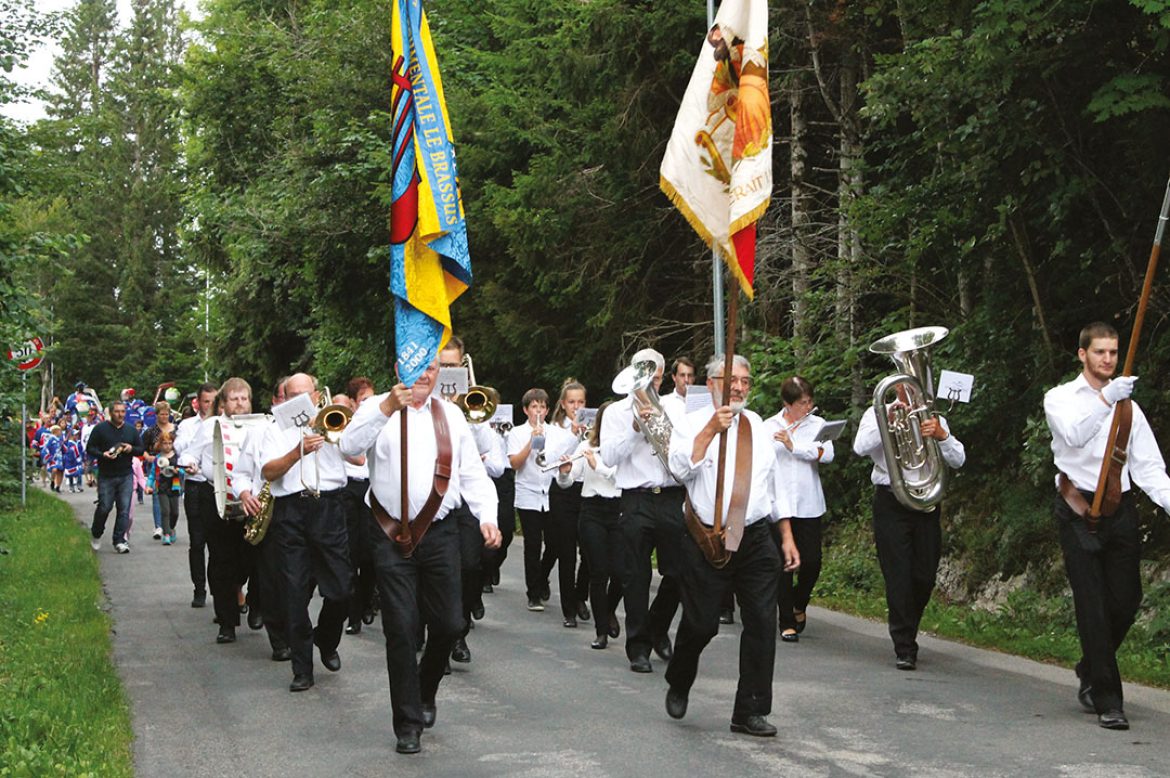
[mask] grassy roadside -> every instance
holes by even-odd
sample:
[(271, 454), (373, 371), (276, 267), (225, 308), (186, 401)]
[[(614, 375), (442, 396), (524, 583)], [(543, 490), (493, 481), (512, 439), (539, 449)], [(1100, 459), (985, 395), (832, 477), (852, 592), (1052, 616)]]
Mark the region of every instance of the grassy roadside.
[[(923, 616), (921, 630), (941, 637), (1070, 668), (1070, 685), (1072, 681), (1071, 669), (1080, 655), (1071, 596), (1047, 595), (1024, 589), (1010, 594), (1005, 605), (993, 613), (963, 605), (940, 602), (937, 592)], [(826, 545), (823, 570), (813, 595), (812, 604), (884, 622), (886, 615), (884, 588), (867, 521), (853, 521), (834, 527), (832, 538)], [(1164, 688), (1170, 688), (1170, 586), (1146, 584), (1142, 610), (1117, 656), (1123, 680)]]
[(102, 610), (103, 598), (96, 560), (68, 505), (34, 489), (29, 492), (28, 509), (0, 511), (0, 578), (0, 686), (0, 776), (132, 776), (132, 732), (128, 702), (111, 660), (110, 617)]

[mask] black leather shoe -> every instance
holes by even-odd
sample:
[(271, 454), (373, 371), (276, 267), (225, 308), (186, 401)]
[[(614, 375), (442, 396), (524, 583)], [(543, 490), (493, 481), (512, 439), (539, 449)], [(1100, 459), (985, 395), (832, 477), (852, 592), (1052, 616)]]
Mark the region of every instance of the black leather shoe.
[(803, 633), (807, 623), (807, 617), (805, 612), (794, 612), (793, 616), (796, 623), (796, 631), (798, 634)]
[(653, 670), (649, 657), (637, 657), (630, 660), (630, 670), (637, 673), (651, 673)]
[(421, 706), (422, 710), (422, 716), (424, 728), (432, 728), (436, 722), (437, 711), (435, 703), (427, 703), (423, 702)]
[(620, 623), (616, 615), (611, 614), (608, 632), (609, 637), (616, 639), (616, 638), (620, 637), (621, 631)]
[(362, 622), (366, 625), (372, 625), (376, 617), (376, 611), (372, 608), (368, 608), (364, 613), (362, 617)]
[(688, 701), (688, 694), (672, 686), (670, 686), (666, 694), (665, 703), (666, 711), (671, 718), (676, 719), (682, 719), (685, 715), (687, 711)]
[(396, 751), (401, 754), (416, 754), (421, 751), (420, 738), (418, 733), (409, 733), (401, 735), (397, 738)]
[(471, 611), (471, 615), (473, 619), (478, 621), (483, 619), (485, 615), (485, 609), (483, 605), (479, 605)]
[(590, 621), (592, 615), (586, 602), (579, 602), (577, 608), (577, 618), (582, 621)]
[(908, 671), (912, 671), (916, 670), (916, 658), (906, 655), (897, 657), (895, 665), (898, 670)]
[(608, 643), (608, 639), (607, 635), (603, 634), (597, 636), (595, 640), (591, 644), (591, 649), (602, 650), (607, 649)]
[(575, 617), (569, 617), (564, 619), (563, 624), (564, 628), (578, 628), (578, 623)]
[(206, 604), (206, 592), (196, 591), (191, 602), (191, 608), (203, 608)]
[(228, 626), (221, 626), (216, 637), (216, 642), (219, 644), (226, 644), (236, 642), (235, 628)]
[(1100, 727), (1112, 730), (1129, 730), (1129, 724), (1127, 719), (1123, 712), (1119, 709), (1110, 709), (1098, 715), (1098, 723)]
[(352, 622), (347, 625), (344, 630), (345, 634), (350, 635), (361, 634), (362, 626), (359, 620), (358, 622)]
[(291, 661), (291, 650), (288, 646), (283, 648), (274, 649), (271, 656), (272, 661), (278, 662)]
[(309, 689), (315, 684), (312, 675), (304, 674), (296, 674), (289, 687), (290, 692), (301, 692)]
[(260, 630), (263, 626), (263, 619), (261, 614), (257, 608), (251, 608), (247, 616), (247, 624), (250, 630)]
[(551, 597), (551, 592), (549, 584), (545, 582), (542, 589), (540, 594), (540, 598), (542, 602), (548, 602)]
[(653, 650), (664, 662), (669, 662), (673, 654), (671, 642), (668, 636), (664, 635), (654, 642)]
[(489, 583), (484, 583), (480, 591), (485, 594), (490, 594), (494, 592), (493, 584)]
[(471, 653), (465, 639), (461, 637), (454, 643), (451, 653), (451, 660), (462, 663), (467, 663), (471, 661)]
[(776, 727), (770, 724), (764, 716), (754, 715), (753, 716), (737, 717), (733, 717), (731, 721), (730, 728), (731, 732), (747, 734), (760, 737), (771, 737), (776, 735), (777, 731)]
[(327, 653), (321, 650), (321, 662), (325, 668), (332, 672), (338, 672), (341, 668), (341, 661), (337, 650)]
[(1091, 694), (1091, 687), (1087, 684), (1083, 684), (1080, 688), (1077, 695), (1078, 700), (1084, 712), (1096, 714), (1095, 708)]
[(724, 609), (720, 611), (719, 622), (721, 624), (735, 624), (734, 615), (734, 609)]
[(799, 634), (795, 631), (789, 631), (785, 630), (787, 631), (782, 632), (780, 637), (783, 642), (794, 643), (799, 642)]

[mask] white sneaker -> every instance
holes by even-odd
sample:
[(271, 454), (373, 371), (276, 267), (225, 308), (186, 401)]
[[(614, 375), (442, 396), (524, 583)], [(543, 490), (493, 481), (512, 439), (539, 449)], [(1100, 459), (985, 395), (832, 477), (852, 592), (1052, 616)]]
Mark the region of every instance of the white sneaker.
[(157, 540), (163, 538), (163, 532), (161, 528), (156, 527), (153, 532), (153, 538)]
[(95, 538), (91, 536), (90, 544), (92, 549), (95, 551), (99, 551), (101, 547), (101, 538)]
[(125, 554), (130, 552), (130, 547), (128, 543), (121, 543), (115, 544), (114, 548), (117, 553), (121, 554)]

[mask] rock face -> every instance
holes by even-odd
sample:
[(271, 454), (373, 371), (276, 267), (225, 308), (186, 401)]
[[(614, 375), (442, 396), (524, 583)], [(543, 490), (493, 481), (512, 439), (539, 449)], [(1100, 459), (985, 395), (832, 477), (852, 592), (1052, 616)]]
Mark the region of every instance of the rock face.
[(1006, 603), (1009, 595), (1024, 586), (1026, 582), (1026, 576), (1022, 573), (1004, 580), (996, 577), (987, 582), (977, 594), (972, 604), (973, 608), (990, 612), (996, 612)]

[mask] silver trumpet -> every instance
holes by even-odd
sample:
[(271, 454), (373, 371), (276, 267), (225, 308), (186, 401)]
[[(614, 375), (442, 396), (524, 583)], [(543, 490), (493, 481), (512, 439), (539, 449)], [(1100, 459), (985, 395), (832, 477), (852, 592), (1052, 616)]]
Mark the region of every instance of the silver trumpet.
[(942, 457), (937, 439), (921, 435), (921, 423), (934, 415), (933, 379), (930, 360), (930, 349), (948, 335), (948, 329), (941, 327), (923, 327), (895, 333), (875, 341), (869, 348), (871, 352), (890, 356), (901, 372), (884, 378), (874, 390), (873, 403), (893, 494), (900, 503), (911, 510), (928, 512), (943, 499), (948, 479), (948, 468)]

